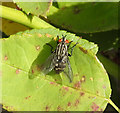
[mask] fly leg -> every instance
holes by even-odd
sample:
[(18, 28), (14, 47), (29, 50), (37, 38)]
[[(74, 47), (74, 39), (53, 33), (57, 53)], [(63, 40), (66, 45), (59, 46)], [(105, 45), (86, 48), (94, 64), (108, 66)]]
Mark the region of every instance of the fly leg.
[(51, 53), (53, 53), (53, 47), (48, 43), (45, 44), (51, 47)]
[(57, 34), (57, 40), (58, 38), (57, 43), (58, 44), (59, 43), (58, 40), (59, 40), (59, 36)]
[[(46, 43), (47, 45), (51, 47), (51, 53), (53, 53), (53, 49), (52, 45), (51, 45), (48, 43)], [(59, 41), (59, 36), (57, 34), (57, 37)], [(58, 45), (58, 40), (57, 42)]]
[(78, 44), (78, 42), (72, 47), (71, 48), (71, 54), (68, 53), (68, 57), (69, 55), (71, 58), (74, 47)]
[(73, 41), (70, 41), (67, 47), (69, 50), (70, 45)]

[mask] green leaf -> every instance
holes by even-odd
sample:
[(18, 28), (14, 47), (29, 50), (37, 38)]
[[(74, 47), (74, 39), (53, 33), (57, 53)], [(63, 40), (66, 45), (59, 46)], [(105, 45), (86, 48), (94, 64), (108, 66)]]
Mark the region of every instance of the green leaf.
[(93, 33), (98, 32), (111, 30), (116, 29), (118, 29), (118, 21), (117, 23), (118, 17), (118, 3), (114, 2), (108, 2), (110, 3), (104, 2), (93, 2), (95, 3), (90, 2), (86, 3), (81, 3), (81, 2), (75, 5), (71, 5), (71, 3), (69, 7), (63, 7), (60, 9), (54, 8), (56, 7), (51, 7), (50, 10), (49, 14), (47, 15), (48, 17), (48, 21), (49, 19), (51, 23), (62, 28), (62, 29), (66, 29), (72, 32), (77, 33)]
[[(10, 20), (2, 18), (2, 28), (0, 28), (1, 31), (5, 33), (5, 34), (9, 36), (9, 35), (14, 34), (18, 32), (28, 30), (29, 28), (23, 25)], [(16, 9), (16, 5), (12, 2), (2, 2), (2, 6), (5, 6), (10, 7)], [(12, 14), (12, 12), (9, 8), (8, 11), (8, 15), (11, 11), (10, 17), (11, 16), (13, 16)], [(3, 9), (4, 11), (3, 7), (2, 10), (3, 12), (1, 13), (4, 13)], [(17, 17), (16, 18), (18, 18), (18, 14), (17, 12)], [(5, 13), (6, 14), (7, 16), (7, 13)], [(15, 16), (14, 14), (14, 18)]]
[[(109, 97), (110, 99), (111, 91), (110, 84), (108, 76), (103, 66), (99, 61), (95, 55), (94, 48), (98, 48), (94, 44), (83, 39), (79, 39), (79, 44), (74, 48), (73, 53), (70, 59), (71, 66), (73, 71), (74, 78), (72, 83), (70, 83), (67, 77), (61, 72), (59, 76), (52, 70), (48, 75), (44, 76), (41, 75), (39, 66), (44, 63), (50, 54), (50, 47), (45, 44), (50, 43), (55, 49), (56, 45), (56, 41), (54, 40), (57, 35), (61, 36), (66, 34), (68, 40), (73, 40), (72, 46), (77, 42), (78, 38), (74, 34), (66, 33), (65, 31), (61, 31), (53, 29), (45, 29), (35, 30), (37, 29), (29, 31), (22, 32), (12, 35), (7, 39), (1, 39), (0, 42), (2, 42), (2, 75), (3, 73), (2, 80), (2, 91), (3, 107), (8, 110), (13, 111), (104, 111), (108, 102)], [(38, 76), (33, 79), (29, 79), (28, 75), (29, 77), (31, 70), (33, 75), (37, 72)], [(36, 70), (33, 70), (33, 68), (36, 64)]]
[(29, 16), (22, 12), (23, 11), (16, 10), (12, 8), (7, 7), (0, 5), (0, 8), (2, 8), (2, 12), (0, 12), (0, 17), (11, 20), (18, 23), (22, 24), (31, 28), (38, 28), (36, 29), (45, 28), (54, 28), (54, 27), (43, 20), (35, 16), (29, 15)]
[(19, 8), (23, 8), (21, 9), (27, 13), (27, 14), (31, 13), (37, 16), (42, 15), (42, 16), (46, 16), (46, 14), (49, 9), (49, 8), (52, 4), (52, 0), (51, 0), (48, 2), (43, 2), (40, 0), (38, 1), (40, 2), (32, 2), (34, 1), (30, 2), (31, 1), (29, 0), (29, 2), (24, 2), (24, 0), (23, 1), (19, 0), (15, 0), (13, 1), (17, 3), (15, 4), (17, 4)]
[(9, 35), (14, 34), (18, 32), (23, 31), (30, 29), (30, 28), (27, 27), (22, 25), (22, 24), (17, 23), (10, 20), (9, 20), (2, 18), (2, 28), (0, 30), (5, 33), (5, 34), (9, 36)]
[[(64, 4), (64, 2), (69, 2), (69, 4), (75, 4), (73, 3), (77, 2), (79, 1), (77, 0), (76, 0), (73, 2), (73, 0), (55, 0), (61, 4)], [(111, 1), (105, 0), (97, 0), (97, 2), (118, 2), (118, 0), (109, 0)], [(96, 0), (79, 0), (80, 3), (81, 1), (82, 3), (85, 2), (96, 2)], [(66, 3), (66, 5), (67, 5), (67, 4)]]
[[(67, 2), (63, 1), (64, 2), (59, 1), (57, 2), (59, 7), (60, 8), (69, 7), (75, 5), (76, 5), (80, 2), (69, 2), (65, 1)], [(84, 3), (83, 1), (82, 3)]]

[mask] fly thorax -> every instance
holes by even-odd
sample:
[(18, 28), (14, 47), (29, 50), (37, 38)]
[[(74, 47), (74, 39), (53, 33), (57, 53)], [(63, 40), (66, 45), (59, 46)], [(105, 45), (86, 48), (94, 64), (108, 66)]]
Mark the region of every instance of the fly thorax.
[(68, 55), (67, 49), (67, 45), (64, 43), (59, 43), (56, 49), (56, 55), (58, 59), (58, 60), (63, 58), (63, 57)]
[(58, 73), (62, 71), (63, 71), (66, 66), (67, 57), (68, 57), (67, 45), (64, 43), (59, 43), (56, 49), (56, 53), (57, 61), (56, 59), (55, 69)]

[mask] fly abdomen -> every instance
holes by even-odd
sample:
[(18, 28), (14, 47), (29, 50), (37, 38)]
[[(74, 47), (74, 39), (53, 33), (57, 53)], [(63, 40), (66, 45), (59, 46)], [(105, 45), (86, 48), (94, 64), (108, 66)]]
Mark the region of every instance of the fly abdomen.
[(66, 64), (61, 62), (56, 64), (54, 69), (56, 72), (58, 74), (63, 71), (64, 71), (64, 70), (66, 66)]

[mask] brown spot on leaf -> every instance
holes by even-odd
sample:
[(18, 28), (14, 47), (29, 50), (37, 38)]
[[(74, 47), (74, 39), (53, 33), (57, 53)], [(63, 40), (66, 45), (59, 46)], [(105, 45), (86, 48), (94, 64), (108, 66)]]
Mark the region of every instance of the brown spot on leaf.
[(47, 34), (46, 35), (47, 37), (51, 37), (53, 35)]
[(69, 87), (67, 87), (63, 86), (60, 90), (62, 92), (62, 96), (66, 96), (64, 95), (69, 91)]
[(82, 76), (81, 82), (85, 82), (85, 76)]
[(27, 96), (29, 97), (25, 97), (26, 101), (27, 100), (32, 96)]
[(39, 50), (40, 48), (39, 44), (37, 47), (36, 45), (36, 50)]
[(93, 77), (90, 77), (90, 80), (93, 81)]
[(34, 74), (34, 70), (32, 68), (32, 74)]
[(107, 86), (103, 85), (103, 88), (106, 89), (106, 87)]
[(9, 59), (8, 58), (6, 55), (4, 58), (5, 61)]
[(78, 81), (74, 84), (74, 87), (78, 89), (79, 88), (81, 87), (81, 83), (82, 82)]
[(77, 106), (78, 106), (79, 102), (78, 98), (77, 100), (76, 100), (74, 105)]
[(81, 47), (79, 47), (80, 50), (86, 54), (89, 52)]
[(69, 103), (66, 105), (71, 106), (71, 102), (67, 102)]
[(55, 84), (55, 82), (50, 82), (50, 84)]
[(96, 91), (97, 94), (99, 94), (99, 91)]
[(75, 6), (73, 10), (74, 15), (75, 14), (79, 14), (80, 12), (80, 10), (78, 6)]
[(91, 107), (93, 111), (97, 111), (99, 108), (100, 107), (93, 102)]
[(20, 70), (21, 69), (17, 69), (16, 72), (16, 74), (19, 74)]
[(85, 93), (84, 92), (80, 92), (80, 96), (84, 96)]
[(38, 10), (38, 7), (36, 7), (36, 10)]
[(63, 108), (60, 106), (58, 106), (57, 109), (59, 111), (63, 111)]
[(52, 81), (53, 82), (50, 82), (51, 85), (58, 86), (58, 84), (57, 83)]
[(38, 34), (38, 37), (42, 37), (42, 34)]
[(69, 91), (69, 87), (62, 86), (64, 87), (61, 87), (67, 91)]
[(50, 106), (47, 105), (45, 108), (46, 111), (50, 111)]

